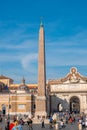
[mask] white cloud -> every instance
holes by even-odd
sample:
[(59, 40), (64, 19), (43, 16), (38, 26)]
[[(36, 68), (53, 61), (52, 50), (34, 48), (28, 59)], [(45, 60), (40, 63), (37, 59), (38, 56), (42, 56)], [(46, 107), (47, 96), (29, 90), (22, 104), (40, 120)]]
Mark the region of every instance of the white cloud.
[(30, 72), (35, 73), (37, 71), (35, 69), (37, 68), (35, 67), (37, 63), (37, 58), (38, 54), (36, 53), (32, 53), (34, 54), (29, 54), (23, 57), (22, 56), (21, 62), (24, 69), (29, 71)]

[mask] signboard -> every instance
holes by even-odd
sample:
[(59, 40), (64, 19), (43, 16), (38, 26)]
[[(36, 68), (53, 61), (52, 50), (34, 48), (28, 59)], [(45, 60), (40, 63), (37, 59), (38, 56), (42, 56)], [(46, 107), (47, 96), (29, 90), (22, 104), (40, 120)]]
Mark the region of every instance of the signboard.
[(25, 104), (19, 104), (18, 107), (18, 109), (25, 109)]

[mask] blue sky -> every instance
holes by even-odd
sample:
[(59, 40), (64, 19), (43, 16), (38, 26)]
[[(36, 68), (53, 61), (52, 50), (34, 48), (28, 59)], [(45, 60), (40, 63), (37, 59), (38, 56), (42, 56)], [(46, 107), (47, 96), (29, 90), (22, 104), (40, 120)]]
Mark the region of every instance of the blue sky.
[(26, 83), (37, 83), (38, 69), (38, 36), (40, 24), (40, 18), (42, 17), (44, 25), (45, 32), (45, 36), (46, 58), (46, 79), (55, 79), (63, 77), (69, 72), (71, 67), (77, 67), (78, 70), (82, 75), (87, 76), (87, 0), (2, 0), (4, 1), (0, 1), (0, 74), (10, 77), (14, 80), (14, 83), (21, 83), (22, 78), (25, 77), (26, 81)]

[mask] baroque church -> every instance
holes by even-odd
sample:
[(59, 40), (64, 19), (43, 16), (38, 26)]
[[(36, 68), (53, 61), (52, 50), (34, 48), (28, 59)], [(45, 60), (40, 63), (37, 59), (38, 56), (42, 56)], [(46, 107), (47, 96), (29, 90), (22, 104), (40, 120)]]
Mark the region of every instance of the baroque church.
[(75, 67), (70, 68), (70, 72), (64, 77), (59, 79), (54, 79), (48, 80), (46, 83), (46, 72), (45, 53), (45, 40), (44, 27), (42, 23), (40, 25), (39, 34), (38, 61), (38, 84), (26, 84), (25, 79), (23, 78), (21, 83), (19, 84), (14, 84), (13, 79), (10, 78), (2, 75), (0, 77), (0, 113), (7, 115), (9, 114), (11, 115), (24, 114), (36, 117), (41, 116), (48, 116), (53, 113), (55, 112), (68, 111), (79, 113), (85, 112), (87, 115), (87, 77), (81, 75)]

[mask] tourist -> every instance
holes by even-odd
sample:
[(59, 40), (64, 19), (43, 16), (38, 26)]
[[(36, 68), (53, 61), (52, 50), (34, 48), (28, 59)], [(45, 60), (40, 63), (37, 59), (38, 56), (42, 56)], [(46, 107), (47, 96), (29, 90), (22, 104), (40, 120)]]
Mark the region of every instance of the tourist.
[(87, 116), (85, 122), (85, 126), (87, 129)]
[(55, 126), (55, 130), (59, 130), (58, 127), (58, 123), (56, 123)]
[(17, 126), (19, 124), (15, 124), (13, 128), (11, 129), (13, 130), (17, 130), (18, 129)]
[(44, 117), (42, 117), (41, 122), (41, 127), (44, 128), (45, 128), (44, 121)]
[(14, 125), (17, 126), (18, 124), (18, 120), (16, 119), (14, 119)]
[(52, 128), (52, 126), (53, 120), (51, 115), (49, 119), (50, 128)]
[(6, 121), (8, 121), (6, 123), (5, 130), (9, 130), (10, 121), (8, 117)]
[(29, 130), (32, 129), (33, 130), (32, 124), (33, 122), (31, 118), (30, 119), (29, 117), (27, 122), (29, 127)]
[(70, 115), (69, 119), (69, 123), (72, 124), (73, 123), (73, 119), (71, 115)]
[(64, 123), (62, 118), (60, 121), (60, 124), (61, 128), (64, 128)]
[(10, 122), (9, 129), (9, 130), (13, 130), (11, 129), (15, 126), (14, 122)]
[(21, 125), (19, 120), (17, 125), (16, 123), (16, 126), (13, 127), (12, 130), (23, 130), (23, 129)]
[(2, 116), (0, 114), (0, 122), (2, 122)]
[(23, 125), (24, 125), (24, 122), (22, 118), (20, 120), (20, 124)]
[(78, 124), (78, 130), (82, 130), (82, 125), (79, 121)]
[(82, 121), (82, 129), (86, 128), (85, 127), (85, 121)]
[(20, 122), (21, 121), (18, 121), (18, 125), (17, 126), (18, 130), (23, 130), (22, 126)]
[(10, 120), (9, 129), (10, 130), (12, 130), (12, 128), (18, 125), (18, 121), (15, 117), (12, 123)]

